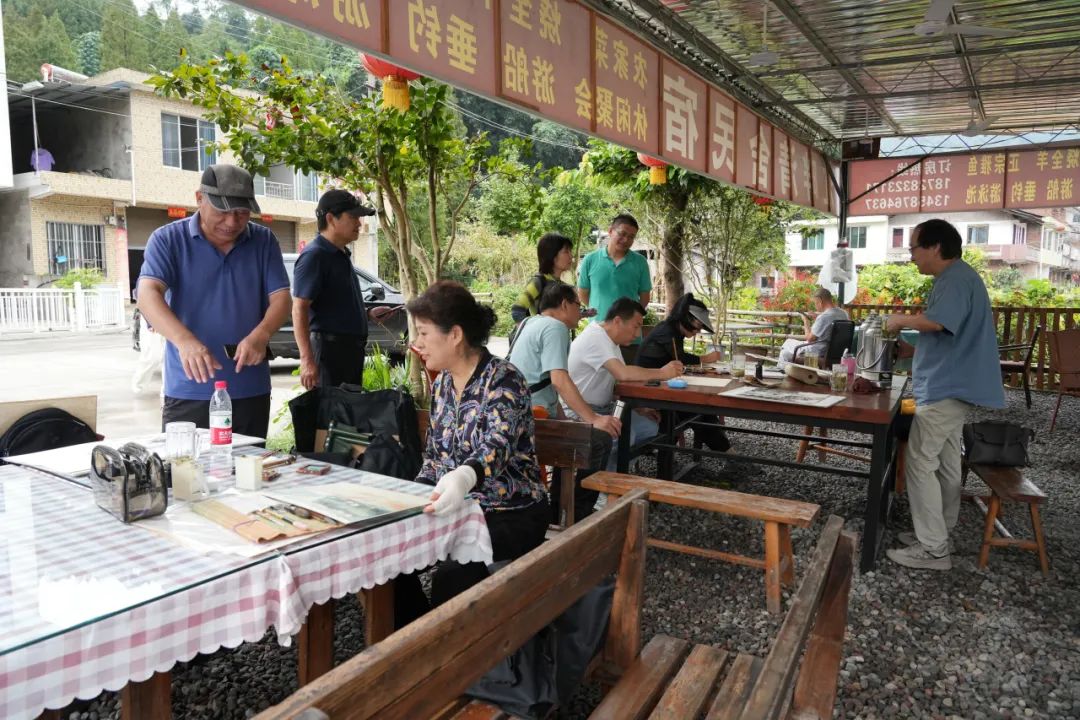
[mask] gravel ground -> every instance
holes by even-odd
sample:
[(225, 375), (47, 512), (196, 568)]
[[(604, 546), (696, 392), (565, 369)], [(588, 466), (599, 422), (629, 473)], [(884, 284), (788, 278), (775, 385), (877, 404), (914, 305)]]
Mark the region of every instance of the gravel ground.
[[(882, 559), (877, 570), (854, 578), (835, 716), (843, 718), (1080, 718), (1080, 530), (1075, 520), (1080, 508), (1080, 401), (1065, 399), (1054, 435), (1047, 432), (1054, 395), (1035, 393), (1032, 411), (1026, 410), (1021, 392), (1009, 391), (1007, 410), (979, 412), (980, 419), (1005, 419), (1032, 427), (1037, 431), (1028, 475), (1050, 497), (1042, 512), (1051, 566), (1050, 577), (1042, 577), (1034, 553), (995, 548), (986, 571), (976, 567), (983, 517), (973, 504), (964, 503), (954, 537), (957, 548), (952, 572), (912, 571)], [(782, 620), (766, 613), (760, 571), (655, 550), (649, 557), (644, 618), (646, 638), (662, 632), (735, 651), (764, 655)], [(174, 668), (173, 713), (176, 718), (247, 718), (296, 689), (296, 654), (268, 638)], [(777, 468), (727, 468), (711, 460), (686, 479), (692, 482), (815, 502), (822, 506), (821, 520), (809, 529), (792, 531), (796, 558), (807, 558), (829, 513), (847, 517), (846, 529), (861, 531), (866, 488), (856, 479)], [(652, 506), (651, 534), (703, 546), (761, 554), (760, 525), (679, 508)], [(334, 646), (339, 663), (362, 649), (362, 612), (355, 601), (339, 602)], [(732, 435), (737, 448), (742, 452), (794, 458), (795, 444), (789, 440)], [(94, 720), (119, 717), (116, 693), (71, 708), (70, 717)], [(585, 687), (561, 716), (567, 720), (586, 717), (599, 698), (596, 687)], [(1026, 508), (1007, 506), (1004, 521), (1013, 534), (1030, 535)], [(907, 500), (899, 499), (890, 533), (911, 528)], [(656, 469), (645, 459), (641, 469), (648, 475)], [(857, 464), (841, 457), (828, 462)], [(973, 475), (968, 488), (981, 488)]]

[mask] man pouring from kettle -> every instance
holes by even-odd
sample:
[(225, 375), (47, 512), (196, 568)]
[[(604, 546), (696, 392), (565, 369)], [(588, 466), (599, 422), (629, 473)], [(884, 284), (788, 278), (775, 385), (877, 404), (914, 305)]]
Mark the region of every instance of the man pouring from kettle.
[(930, 219), (912, 229), (909, 252), (920, 273), (935, 277), (925, 312), (918, 315), (889, 315), (886, 326), (891, 334), (910, 327), (920, 333), (912, 370), (916, 409), (906, 451), (906, 479), (914, 531), (898, 536), (905, 547), (887, 551), (888, 558), (908, 568), (951, 570), (951, 541), (948, 533), (957, 524), (961, 495), (961, 430), (968, 412), (974, 406), (1001, 408), (1006, 405), (999, 367), (997, 342), (988, 292), (979, 274), (961, 259), (963, 241), (955, 227), (942, 219)]

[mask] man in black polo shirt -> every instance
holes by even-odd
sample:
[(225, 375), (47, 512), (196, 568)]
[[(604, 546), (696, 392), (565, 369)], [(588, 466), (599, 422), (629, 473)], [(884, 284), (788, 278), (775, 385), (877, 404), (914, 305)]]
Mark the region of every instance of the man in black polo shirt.
[(316, 210), (319, 233), (300, 255), (294, 267), (292, 320), (301, 362), (301, 382), (306, 389), (316, 386), (336, 387), (342, 383), (361, 384), (367, 331), (367, 318), (361, 290), (346, 246), (357, 239), (362, 216), (374, 215), (374, 210), (360, 204), (356, 197), (344, 190), (334, 189), (322, 194)]

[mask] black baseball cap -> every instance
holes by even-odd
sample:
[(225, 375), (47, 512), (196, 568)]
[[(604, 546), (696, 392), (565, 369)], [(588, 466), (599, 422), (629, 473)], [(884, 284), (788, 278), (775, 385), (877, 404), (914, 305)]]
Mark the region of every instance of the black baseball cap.
[(700, 323), (703, 329), (710, 333), (714, 332), (709, 320), (708, 313), (706, 309), (697, 305), (691, 305), (688, 310), (690, 316), (699, 323)]
[(347, 212), (355, 217), (370, 216), (375, 215), (375, 210), (361, 204), (354, 194), (342, 189), (330, 189), (321, 196), (316, 209), (316, 217), (321, 218), (328, 214), (339, 215)]
[(225, 212), (240, 210), (248, 210), (255, 213), (262, 213), (255, 199), (254, 184), (251, 174), (242, 168), (227, 164), (216, 164), (206, 168), (203, 173), (199, 190), (217, 210)]

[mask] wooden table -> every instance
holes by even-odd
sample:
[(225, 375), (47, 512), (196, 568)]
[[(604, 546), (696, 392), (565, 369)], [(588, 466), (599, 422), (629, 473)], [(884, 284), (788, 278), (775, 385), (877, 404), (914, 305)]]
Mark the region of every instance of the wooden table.
[[(631, 456), (646, 447), (659, 448), (658, 475), (664, 479), (675, 479), (673, 454), (679, 452), (786, 467), (802, 471), (823, 472), (867, 479), (867, 494), (860, 565), (863, 572), (874, 569), (890, 505), (896, 467), (896, 444), (892, 430), (899, 416), (904, 383), (901, 377), (890, 390), (868, 395), (846, 394), (843, 401), (827, 409), (728, 396), (727, 392), (741, 386), (735, 382), (724, 388), (693, 386), (683, 389), (671, 389), (665, 384), (652, 388), (641, 382), (618, 383), (614, 391), (626, 404), (628, 410), (638, 407), (649, 407), (664, 411), (659, 436), (634, 448), (630, 444), (630, 422), (625, 423), (618, 444), (618, 472), (627, 472)], [(677, 419), (676, 413), (749, 419), (804, 427), (808, 425), (869, 435), (870, 441), (829, 439), (829, 444), (865, 448), (870, 451), (869, 469), (865, 471), (813, 463), (798, 463), (779, 458), (716, 452), (702, 448), (685, 448), (677, 446), (675, 441), (690, 421)], [(807, 438), (805, 434), (725, 426), (726, 432), (785, 438), (800, 441)], [(829, 387), (821, 385), (811, 386), (786, 378), (779, 387), (786, 390), (830, 394)]]

